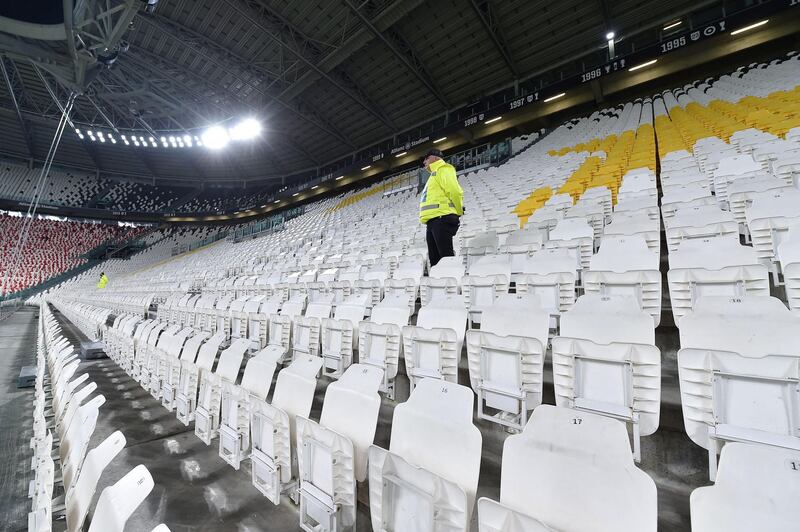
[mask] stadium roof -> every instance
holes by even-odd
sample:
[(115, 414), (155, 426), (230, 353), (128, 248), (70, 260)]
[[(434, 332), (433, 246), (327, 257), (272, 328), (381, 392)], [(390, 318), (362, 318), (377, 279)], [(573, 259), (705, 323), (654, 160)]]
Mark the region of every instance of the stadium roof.
[[(451, 114), (505, 89), (498, 98), (534, 90), (532, 79), (557, 67), (576, 68), (605, 60), (607, 31), (633, 43), (636, 35), (656, 30), (690, 12), (719, 8), (721, 1), (547, 0), (160, 0), (151, 14), (145, 12), (143, 0), (80, 1), (71, 16), (38, 10), (38, 0), (20, 6), (0, 6), (0, 43), (4, 80), (0, 80), (0, 126), (3, 154), (44, 160), (60, 113), (53, 96), (65, 104), (71, 89), (81, 90), (71, 114), (75, 127), (141, 131), (141, 135), (195, 134), (210, 125), (255, 116), (265, 129), (258, 141), (217, 152), (201, 149), (127, 149), (121, 145), (88, 143), (67, 129), (56, 163), (160, 180), (257, 181), (275, 180), (325, 166), (387, 139), (402, 139), (409, 131), (433, 128), (432, 119), (445, 123)], [(79, 46), (65, 39), (65, 29), (46, 35), (42, 28), (58, 28), (61, 19), (70, 24)], [(28, 27), (38, 21), (38, 34)], [(85, 60), (89, 50), (95, 62)]]

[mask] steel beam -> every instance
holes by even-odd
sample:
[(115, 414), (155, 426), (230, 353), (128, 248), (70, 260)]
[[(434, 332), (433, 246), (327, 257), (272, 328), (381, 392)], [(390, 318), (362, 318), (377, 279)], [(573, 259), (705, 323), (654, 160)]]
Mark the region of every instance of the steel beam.
[(346, 4), (357, 16), (364, 26), (387, 46), (392, 53), (405, 67), (410, 72), (425, 86), (429, 93), (435, 97), (442, 105), (445, 109), (449, 109), (450, 105), (440, 89), (435, 85), (431, 76), (417, 56), (410, 44), (395, 30), (390, 28), (383, 32), (379, 31), (365, 15), (355, 6), (351, 0), (345, 0)]
[[(185, 90), (191, 94), (197, 91), (177, 79), (179, 72), (169, 73), (170, 72), (159, 73), (158, 69), (154, 65), (161, 63), (167, 63), (161, 57), (146, 51), (149, 56), (148, 61), (141, 61), (140, 67), (147, 70), (151, 70), (153, 74), (164, 75), (169, 79), (182, 85), (182, 90)], [(319, 164), (318, 160), (312, 156), (308, 151), (303, 148), (301, 144), (294, 135), (288, 132), (282, 132), (283, 137), (279, 137), (279, 141), (292, 148), (305, 157), (316, 166)], [(192, 78), (192, 82), (198, 87), (202, 86), (207, 88), (216, 94), (218, 89), (216, 84), (188, 70), (183, 70), (182, 73), (188, 72)], [(258, 113), (259, 109), (233, 95), (230, 95), (236, 104), (246, 108), (249, 112)], [(210, 100), (207, 105), (214, 105)], [(206, 124), (212, 121), (206, 120)], [(139, 63), (138, 58), (135, 62)]]
[[(283, 26), (298, 33), (273, 11), (256, 0), (242, 0), (247, 7), (241, 6), (239, 1), (229, 0), (224, 0), (225, 3), (263, 31), (263, 33), (305, 64), (319, 76), (330, 83), (341, 92), (375, 117), (393, 132), (397, 132), (397, 127), (385, 113), (344, 73), (324, 70), (317, 65), (317, 61), (308, 57), (305, 53), (282, 38), (279, 32), (275, 30), (274, 25)], [(305, 50), (314, 50), (310, 42), (305, 42)]]
[[(330, 72), (372, 41), (376, 37), (367, 28), (363, 27), (358, 29), (339, 46), (316, 62), (316, 69), (306, 71), (298, 80), (280, 94), (280, 97), (284, 97), (289, 101), (300, 96), (303, 92), (323, 76), (317, 72)], [(386, 31), (410, 12), (423, 3), (423, 0), (397, 0), (382, 11), (372, 19), (373, 25), (380, 31)]]
[[(351, 148), (355, 148), (354, 142), (348, 138), (339, 130), (320, 116), (314, 116), (310, 114), (304, 109), (302, 104), (293, 104), (282, 101), (279, 97), (264, 91), (260, 86), (253, 84), (251, 80), (246, 79), (230, 70), (229, 65), (224, 63), (201, 48), (193, 46), (189, 43), (175, 34), (161, 30), (161, 34), (166, 36), (172, 40), (178, 45), (189, 49), (222, 71), (229, 73), (240, 82), (251, 87), (255, 91), (259, 93), (266, 98), (274, 101), (290, 112), (327, 133), (346, 145)], [(143, 48), (137, 48), (137, 52)], [(184, 64), (179, 66), (186, 68)]]
[(508, 46), (503, 36), (493, 12), (491, 0), (470, 0), (470, 4), (483, 26), (495, 47), (515, 79), (519, 79), (519, 73)]
[(2, 68), (2, 74), (8, 89), (16, 114), (19, 123), (22, 131), (28, 153), (31, 158), (35, 158), (35, 152), (31, 134), (23, 117), (21, 111), (6, 64), (6, 58), (0, 56), (0, 68)]

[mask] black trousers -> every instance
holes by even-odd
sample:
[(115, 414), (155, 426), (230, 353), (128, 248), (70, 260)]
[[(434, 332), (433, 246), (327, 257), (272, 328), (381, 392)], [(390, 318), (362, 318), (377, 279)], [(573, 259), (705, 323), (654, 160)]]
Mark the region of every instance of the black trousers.
[(429, 258), (431, 266), (435, 265), (444, 257), (454, 256), (453, 239), (457, 232), (460, 224), (458, 215), (451, 214), (429, 220), (426, 225), (426, 239), (428, 248)]

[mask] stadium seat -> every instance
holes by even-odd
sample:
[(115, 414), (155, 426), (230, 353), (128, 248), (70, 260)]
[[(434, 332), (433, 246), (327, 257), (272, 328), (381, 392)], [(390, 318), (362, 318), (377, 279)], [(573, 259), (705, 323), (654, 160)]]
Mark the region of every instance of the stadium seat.
[(550, 316), (546, 310), (541, 309), (537, 296), (526, 294), (500, 296), (491, 306), (486, 308), (480, 330), (468, 330), (466, 336), (466, 342), (471, 385), (478, 398), (478, 417), (520, 430), (524, 427), (528, 413), (542, 402), (544, 359), (549, 334)]
[(377, 392), (383, 378), (381, 370), (372, 366), (354, 364), (347, 369), (338, 380), (327, 386), (319, 424), (299, 414), (296, 419), (298, 463), (300, 475), (300, 527), (310, 532), (321, 529), (334, 531), (354, 528), (356, 523), (356, 481), (363, 482), (367, 475), (367, 458), (368, 450), (374, 438), (380, 405), (380, 397)]
[(800, 451), (737, 443), (729, 443), (723, 448), (715, 484), (711, 486), (698, 488), (691, 493), (691, 525), (694, 532), (742, 532), (756, 529), (765, 532), (776, 532), (789, 530), (795, 525), (800, 514), (795, 503), (800, 495), (800, 486), (796, 473), (800, 466)]
[(482, 438), (480, 432), (472, 423), (473, 393), (467, 388), (457, 384), (430, 379), (422, 379), (407, 401), (397, 406), (394, 411), (389, 451), (372, 444), (369, 450), (370, 511), (373, 529), (411, 530), (428, 525), (431, 529), (468, 530), (476, 495), (481, 458)]
[(428, 377), (457, 382), (457, 371), (467, 325), (468, 312), (460, 295), (437, 296), (419, 310), (416, 326), (409, 325), (402, 328), (403, 350), (407, 373), (412, 391), (419, 378)]
[(624, 426), (616, 421), (594, 414), (541, 404), (534, 412), (521, 434), (510, 436), (505, 441), (502, 457), (500, 503), (484, 497), (478, 501), (479, 531), (537, 531), (557, 530), (572, 532), (609, 532), (622, 530), (655, 531), (657, 526), (657, 499), (655, 483), (647, 474), (636, 468), (631, 456)]

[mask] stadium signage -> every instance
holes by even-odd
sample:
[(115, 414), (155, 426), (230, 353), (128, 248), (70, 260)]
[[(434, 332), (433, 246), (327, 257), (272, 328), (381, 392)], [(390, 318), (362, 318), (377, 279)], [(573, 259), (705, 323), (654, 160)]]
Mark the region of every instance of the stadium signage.
[[(657, 43), (625, 56), (587, 70), (575, 76), (567, 78), (542, 88), (538, 91), (487, 109), (451, 124), (433, 133), (390, 149), (390, 154), (399, 153), (434, 138), (462, 129), (482, 124), (486, 118), (520, 110), (541, 101), (543, 96), (560, 92), (629, 68), (640, 63), (662, 56), (724, 33), (758, 18), (783, 9), (800, 5), (800, 0), (779, 0), (771, 2), (766, 2), (743, 12), (737, 13), (717, 21), (676, 35), (665, 41)], [(381, 159), (387, 154), (383, 151), (371, 158), (373, 162)]]

